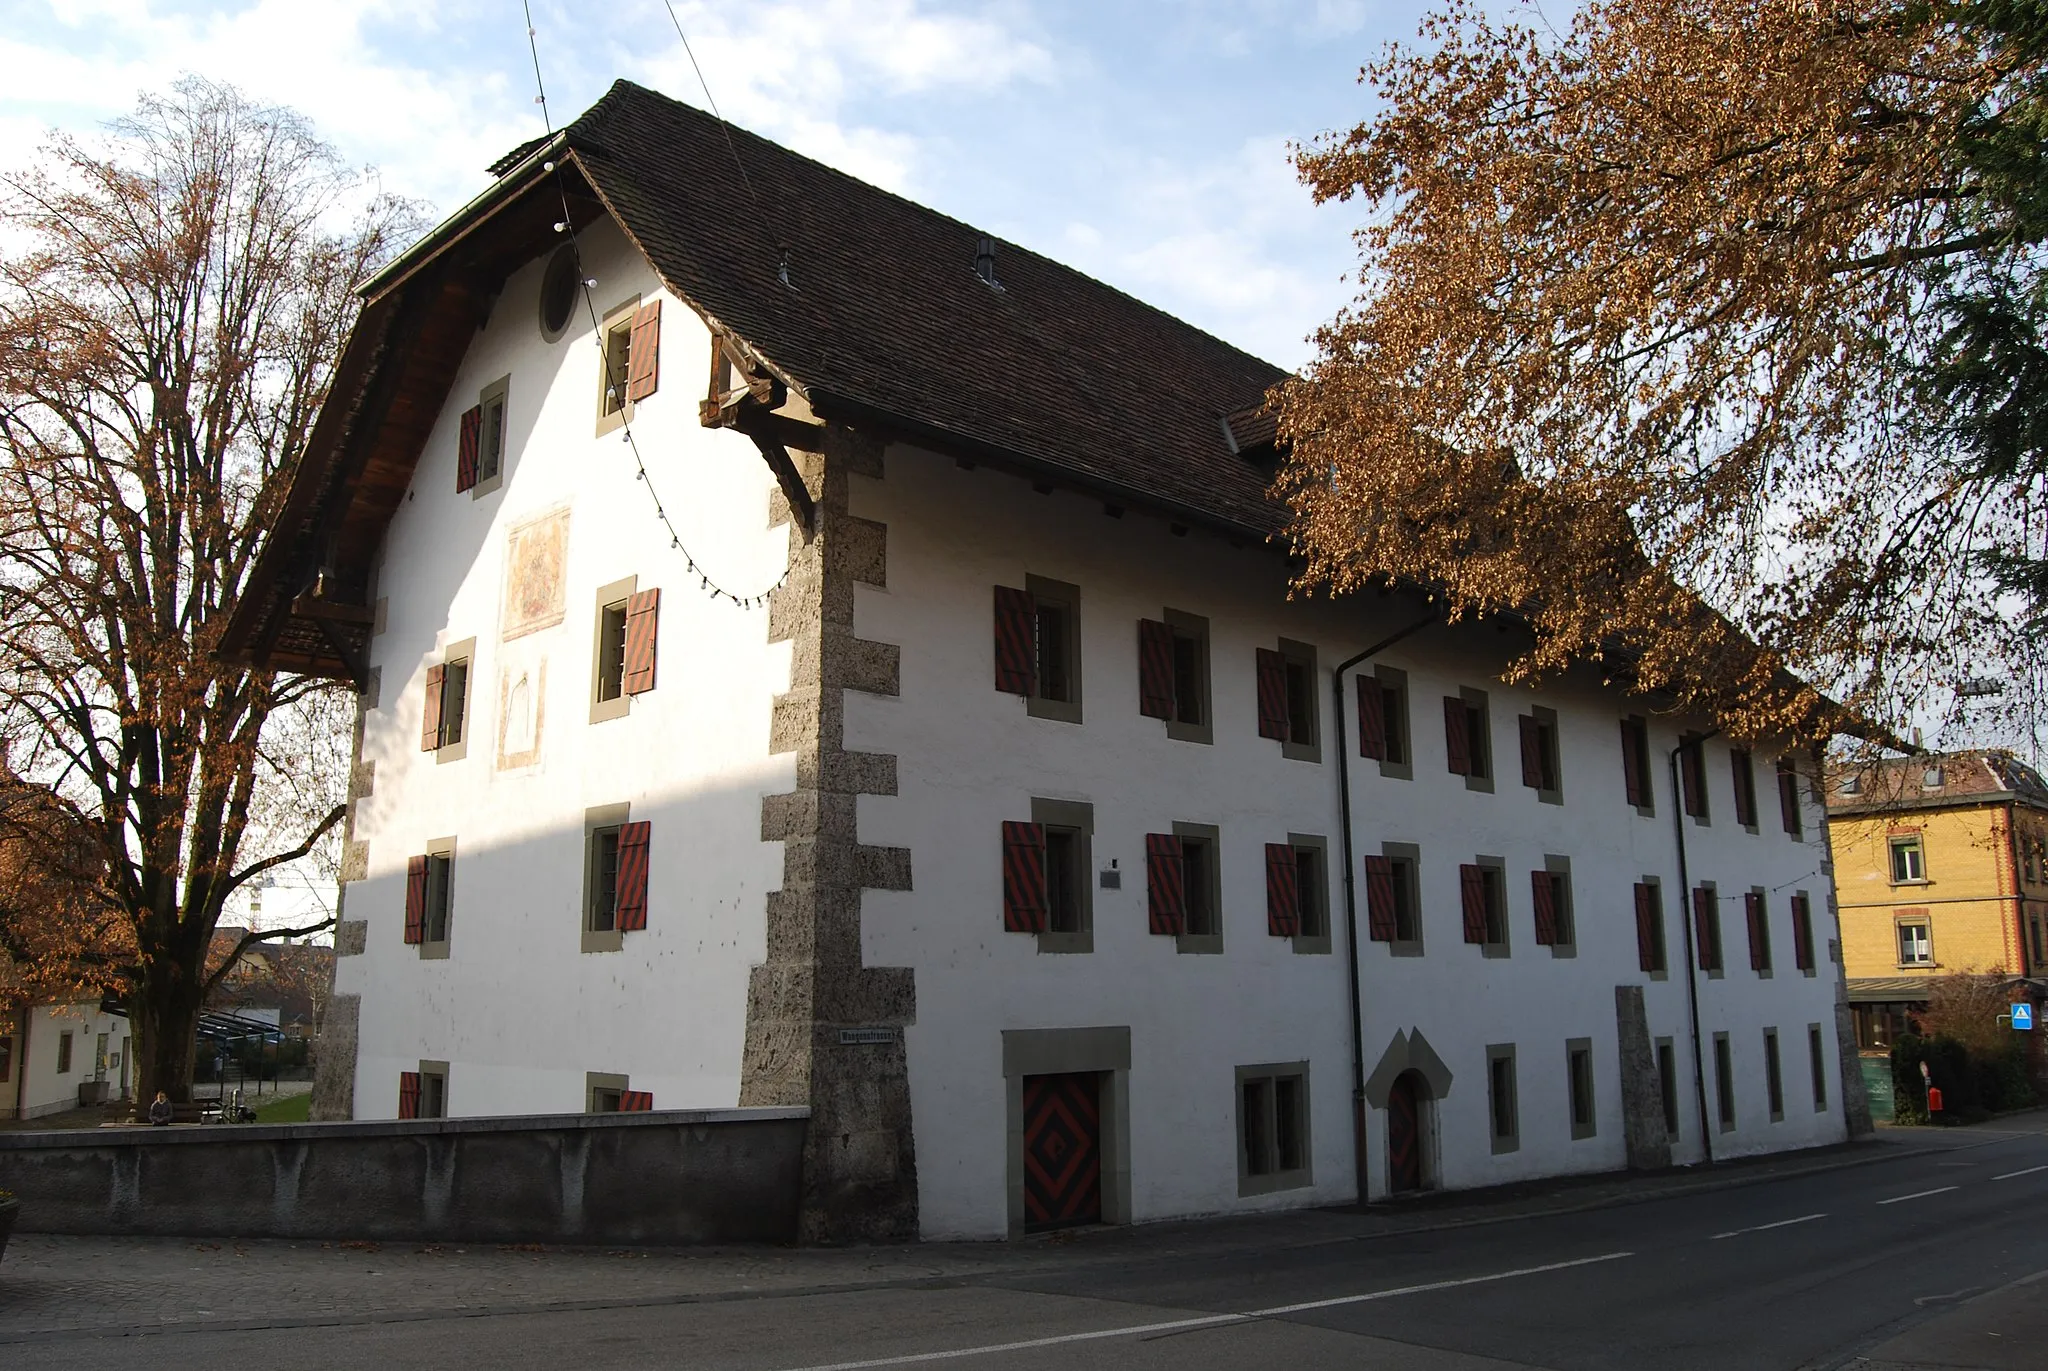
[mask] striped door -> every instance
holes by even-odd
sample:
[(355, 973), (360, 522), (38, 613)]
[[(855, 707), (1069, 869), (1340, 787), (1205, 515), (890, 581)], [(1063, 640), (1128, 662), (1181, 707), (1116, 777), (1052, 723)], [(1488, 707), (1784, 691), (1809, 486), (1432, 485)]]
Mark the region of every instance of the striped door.
[(1388, 1126), (1388, 1165), (1390, 1189), (1397, 1193), (1420, 1190), (1423, 1184), (1420, 1141), (1418, 1083), (1417, 1075), (1411, 1071), (1398, 1076), (1390, 1089), (1387, 1106)]
[(1101, 1222), (1100, 1074), (1094, 1072), (1023, 1077), (1023, 1148), (1025, 1227), (1034, 1231)]

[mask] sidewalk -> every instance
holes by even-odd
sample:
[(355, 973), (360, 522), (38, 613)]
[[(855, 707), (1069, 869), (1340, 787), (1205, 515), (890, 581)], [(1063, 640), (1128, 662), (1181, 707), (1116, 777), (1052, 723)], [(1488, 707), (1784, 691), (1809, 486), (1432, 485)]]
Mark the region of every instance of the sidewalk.
[(1076, 1230), (1013, 1242), (919, 1244), (877, 1248), (624, 1250), (493, 1246), (81, 1237), (17, 1233), (0, 1265), (0, 1344), (65, 1330), (264, 1326), (486, 1312), (723, 1300), (774, 1294), (942, 1284), (1100, 1262), (1306, 1247), (1643, 1202), (1854, 1167), (1898, 1157), (1981, 1145), (2009, 1132), (2048, 1129), (2048, 1114), (2019, 1127), (1885, 1130), (1873, 1139), (1800, 1153), (1651, 1175), (1605, 1175), (1427, 1197), (1396, 1204), (1159, 1223), (1120, 1229)]

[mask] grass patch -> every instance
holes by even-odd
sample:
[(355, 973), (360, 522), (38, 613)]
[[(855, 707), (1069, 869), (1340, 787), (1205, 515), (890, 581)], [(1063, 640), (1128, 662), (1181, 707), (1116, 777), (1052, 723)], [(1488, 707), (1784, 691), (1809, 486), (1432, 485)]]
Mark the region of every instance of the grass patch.
[(270, 1124), (308, 1122), (311, 1092), (303, 1092), (293, 1095), (280, 1097), (256, 1106), (256, 1122)]

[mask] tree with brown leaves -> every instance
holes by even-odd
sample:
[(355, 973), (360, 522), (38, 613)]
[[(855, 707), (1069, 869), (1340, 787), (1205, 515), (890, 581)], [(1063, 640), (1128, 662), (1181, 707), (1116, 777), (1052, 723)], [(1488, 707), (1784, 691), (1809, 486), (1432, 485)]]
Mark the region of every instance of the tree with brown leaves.
[(1453, 614), (1525, 613), (1535, 637), (1516, 674), (1542, 673), (1594, 655), (1744, 733), (1825, 733), (1835, 721), (1779, 670), (1788, 666), (1864, 714), (1894, 725), (1975, 675), (2033, 681), (2040, 656), (2024, 604), (2028, 569), (2042, 567), (2048, 458), (2048, 313), (2038, 279), (2044, 230), (2044, 20), (2038, 0), (1937, 4), (1850, 0), (1593, 0), (1562, 34), (1454, 3), (1425, 23), (1419, 45), (1393, 47), (1362, 75), (1384, 103), (1376, 117), (1297, 153), (1298, 170), (1320, 201), (1362, 200), (1360, 298), (1317, 334), (1318, 358), (1278, 399), (1291, 459), (1282, 473), (1310, 583), (1344, 589), (1403, 580), (1437, 588)]
[[(164, 98), (147, 98), (98, 145), (59, 137), (31, 170), (0, 176), (0, 210), (13, 251), (0, 266), (0, 762), (58, 809), (57, 829), (89, 847), (86, 922), (111, 917), (113, 945), (129, 947), (127, 964), (98, 968), (100, 984), (125, 996), (137, 1040), (138, 1093), (189, 1099), (197, 1018), (208, 990), (234, 962), (207, 957), (227, 897), (250, 877), (310, 853), (339, 823), (342, 776), (307, 777), (275, 753), (293, 715), (330, 708), (317, 684), (221, 664), (214, 653), (298, 461), (356, 306), (355, 288), (391, 255), (414, 221), (409, 207), (376, 194), (291, 112), (252, 104), (230, 89), (189, 78)], [(300, 821), (251, 826), (266, 788), (286, 779), (302, 787)], [(37, 842), (37, 826), (16, 825), (10, 837), (25, 852)], [(276, 928), (250, 940), (314, 931)]]

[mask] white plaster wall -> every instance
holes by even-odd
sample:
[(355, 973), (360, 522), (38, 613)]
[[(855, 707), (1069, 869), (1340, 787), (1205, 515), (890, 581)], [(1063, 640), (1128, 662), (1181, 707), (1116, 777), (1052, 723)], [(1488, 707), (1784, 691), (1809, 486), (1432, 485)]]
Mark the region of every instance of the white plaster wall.
[[(19, 1099), (20, 1117), (33, 1117), (79, 1108), (79, 1085), (94, 1080), (97, 1036), (103, 1032), (108, 1036), (105, 1074), (111, 1098), (120, 1097), (131, 1031), (127, 1018), (101, 1013), (96, 1000), (76, 1004), (35, 1006), (29, 1010), (28, 1045), (24, 1063), (19, 1019), (11, 1020), (7, 1029), (15, 1038), (15, 1055), (9, 1077), (0, 1086), (0, 1116), (14, 1115)], [(74, 1035), (69, 1071), (57, 1071), (61, 1034)]]
[[(860, 799), (861, 841), (911, 848), (914, 891), (865, 895), (867, 962), (916, 967), (918, 1019), (907, 1032), (923, 1229), (927, 1236), (999, 1236), (1007, 1226), (1003, 1029), (1129, 1025), (1132, 1212), (1137, 1220), (1340, 1201), (1354, 1197), (1349, 1027), (1330, 667), (1415, 618), (1408, 601), (1287, 599), (1280, 559), (1139, 517), (1107, 518), (1099, 504), (896, 445), (882, 480), (854, 479), (853, 512), (888, 524), (888, 587), (856, 587), (856, 633), (902, 646), (899, 698), (847, 694), (846, 747), (898, 754), (899, 795)], [(1455, 1075), (1439, 1113), (1440, 1183), (1457, 1188), (1624, 1164), (1614, 986), (1647, 981), (1637, 968), (1632, 886), (1646, 872), (1664, 877), (1672, 977), (1647, 991), (1652, 1037), (1672, 1036), (1688, 1069), (1678, 881), (1662, 761), (1679, 725), (1656, 724), (1658, 817), (1644, 820), (1624, 802), (1617, 719), (1644, 708), (1588, 680), (1513, 691), (1496, 680), (1507, 644), (1492, 629), (1433, 627), (1376, 659), (1409, 671), (1415, 780), (1381, 779), (1376, 762), (1353, 764), (1357, 854), (1400, 840), (1421, 846), (1426, 956), (1395, 961), (1379, 943), (1362, 950), (1367, 1072), (1397, 1029), (1421, 1030)], [(1715, 1135), (1717, 1156), (1828, 1141), (1842, 1137), (1838, 1076), (1829, 1075), (1829, 1111), (1812, 1114), (1805, 1025), (1822, 1023), (1832, 1073), (1835, 976), (1821, 815), (1809, 810), (1804, 844), (1781, 833), (1771, 756), (1758, 756), (1759, 835), (1733, 828), (1725, 744), (1708, 744), (1714, 825), (1691, 828), (1691, 880), (1718, 879), (1734, 903), (1722, 913), (1727, 976), (1702, 985), (1702, 1033), (1731, 1029), (1740, 1095), (1737, 1132)], [(1048, 955), (1000, 926), (999, 824), (1029, 816), (1033, 796), (1093, 803), (1095, 868), (1119, 862), (1123, 890), (1095, 890), (1093, 954)], [(1080, 586), (1084, 724), (1037, 719), (992, 684), (991, 587), (1036, 574)], [(1311, 1063), (1313, 1186), (1251, 1198), (1237, 1197), (1235, 1066), (1306, 1059)], [(1147, 931), (1142, 837), (1181, 820), (1221, 828), (1225, 953), (1187, 956)], [(1136, 621), (1169, 607), (1210, 618), (1214, 745), (1175, 742), (1137, 708)], [(1336, 955), (1303, 955), (1266, 933), (1262, 845), (1293, 832), (1329, 837)], [(1256, 729), (1254, 650), (1284, 636), (1318, 645), (1321, 762), (1290, 761)], [(1750, 973), (1737, 882), (1809, 889), (1823, 966), (1812, 979), (1793, 972), (1788, 889), (1772, 895), (1774, 978)], [(1456, 866), (1482, 852), (1507, 859), (1512, 956), (1490, 961), (1462, 941)], [(1496, 793), (1475, 794), (1446, 770), (1440, 698), (1463, 685), (1490, 690)], [(1568, 961), (1534, 945), (1528, 874), (1549, 852), (1572, 856), (1579, 953)], [(1515, 716), (1539, 701), (1559, 711), (1566, 804), (1546, 805), (1521, 785)], [(1520, 1150), (1495, 1158), (1486, 1124), (1485, 1047), (1516, 1042), (1521, 1083)], [(1571, 1141), (1564, 1044), (1577, 1036), (1594, 1039), (1598, 1135)], [(1765, 1123), (1761, 1028), (1780, 1027), (1785, 1122)], [(1383, 1114), (1369, 1119), (1374, 1194), (1385, 1186)], [(1698, 1133), (1690, 1079), (1683, 1085), (1680, 1160)]]
[[(793, 788), (793, 761), (767, 755), (770, 701), (788, 686), (788, 646), (767, 644), (766, 608), (741, 609), (706, 594), (659, 522), (621, 434), (595, 435), (600, 364), (591, 322), (581, 309), (562, 340), (545, 343), (536, 322), (541, 260), (512, 275), (470, 348), (386, 539), (375, 592), (385, 600), (383, 628), (371, 645), (382, 688), (364, 726), (362, 759), (375, 764), (375, 790), (355, 805), (355, 838), (368, 841), (368, 878), (347, 888), (344, 918), (368, 921), (366, 953), (337, 959), (336, 992), (362, 995), (354, 1111), (360, 1119), (395, 1116), (399, 1075), (424, 1059), (450, 1062), (449, 1111), (456, 1115), (582, 1110), (586, 1071), (625, 1074), (661, 1108), (729, 1107), (737, 1101), (749, 969), (764, 958), (764, 895), (780, 883), (780, 845), (760, 842), (759, 796)], [(685, 305), (664, 300), (659, 391), (636, 406), (631, 428), (671, 520), (706, 572), (740, 596), (767, 589), (785, 565), (788, 530), (767, 526), (772, 479), (748, 439), (701, 428), (695, 411), (709, 363), (708, 331)], [(585, 809), (624, 802), (652, 825), (648, 928), (626, 934), (621, 953), (580, 952)], [(596, 589), (627, 576), (661, 591), (657, 688), (634, 699), (628, 717), (590, 724)], [(560, 625), (506, 641), (500, 636), (507, 528), (556, 507), (569, 510), (566, 617)], [(456, 839), (449, 958), (425, 961), (402, 940), (405, 860), (449, 835)], [(418, 748), (426, 667), (446, 645), (475, 636), (466, 759), (443, 763)], [(453, 489), (459, 417), (485, 386), (510, 373), (504, 483), (479, 499)], [(583, 259), (599, 312), (659, 288), (649, 266), (607, 222), (583, 235)], [(538, 764), (510, 770), (497, 767), (502, 674), (545, 672)]]

